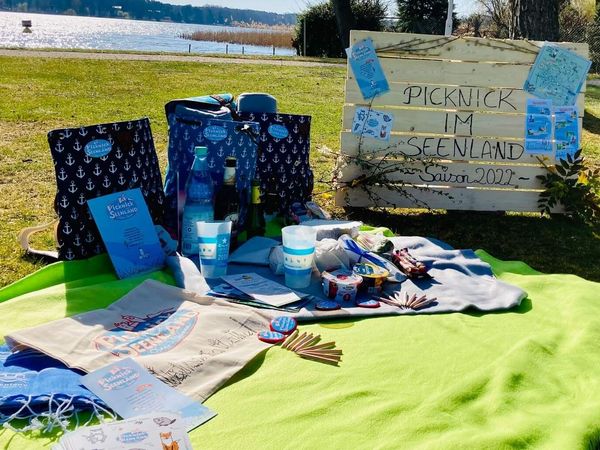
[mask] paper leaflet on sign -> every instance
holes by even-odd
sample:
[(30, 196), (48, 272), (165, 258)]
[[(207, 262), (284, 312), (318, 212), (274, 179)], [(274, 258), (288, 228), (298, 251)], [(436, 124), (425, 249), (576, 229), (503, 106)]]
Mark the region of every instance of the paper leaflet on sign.
[(390, 135), (393, 125), (393, 117), (391, 114), (369, 109), (366, 107), (357, 107), (355, 113), (352, 126), (352, 133), (365, 137), (369, 137), (384, 141), (390, 141)]

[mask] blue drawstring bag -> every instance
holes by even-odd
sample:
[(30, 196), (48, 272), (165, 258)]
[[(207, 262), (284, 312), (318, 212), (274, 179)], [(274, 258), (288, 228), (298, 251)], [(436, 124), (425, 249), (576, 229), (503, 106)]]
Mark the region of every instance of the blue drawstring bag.
[[(115, 415), (109, 410), (106, 404), (80, 383), (81, 374), (68, 368), (59, 361), (34, 350), (27, 350), (11, 353), (7, 345), (1, 345), (0, 350), (0, 424), (15, 431), (22, 431), (40, 430), (49, 432), (58, 427), (66, 431), (72, 419), (79, 425), (79, 413), (85, 413), (89, 416), (86, 424), (95, 418), (103, 419), (106, 414), (114, 419)], [(13, 426), (12, 421), (27, 420), (29, 424), (19, 428)]]

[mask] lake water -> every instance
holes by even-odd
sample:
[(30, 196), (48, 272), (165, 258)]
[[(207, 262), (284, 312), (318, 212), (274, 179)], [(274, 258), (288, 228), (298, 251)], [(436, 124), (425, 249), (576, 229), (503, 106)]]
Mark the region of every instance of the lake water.
[[(247, 30), (229, 27), (145, 21), (89, 17), (23, 13), (0, 12), (0, 46), (12, 48), (40, 48), (118, 50), (178, 52), (187, 52), (190, 43), (192, 53), (225, 53), (226, 43), (185, 40), (176, 36), (182, 33), (188, 33), (200, 30), (222, 30), (226, 29)], [(244, 45), (245, 54), (272, 55), (272, 48), (256, 46)], [(22, 20), (32, 20), (32, 34), (23, 33)], [(241, 54), (243, 46), (229, 43), (229, 53)], [(294, 55), (294, 50), (276, 48), (276, 55)]]

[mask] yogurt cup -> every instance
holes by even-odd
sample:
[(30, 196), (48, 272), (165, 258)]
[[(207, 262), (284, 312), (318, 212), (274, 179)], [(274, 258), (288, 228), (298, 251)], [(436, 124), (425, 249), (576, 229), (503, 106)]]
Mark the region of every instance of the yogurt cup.
[(322, 273), (322, 284), (324, 294), (329, 298), (340, 302), (343, 301), (354, 301), (356, 298), (358, 287), (363, 281), (362, 277), (351, 271), (343, 269), (341, 269), (330, 272), (326, 271)]
[(363, 281), (359, 289), (361, 292), (365, 292), (369, 294), (380, 294), (382, 291), (382, 285), (389, 275), (389, 271), (379, 266), (369, 263), (356, 263), (353, 268), (353, 273), (362, 277)]

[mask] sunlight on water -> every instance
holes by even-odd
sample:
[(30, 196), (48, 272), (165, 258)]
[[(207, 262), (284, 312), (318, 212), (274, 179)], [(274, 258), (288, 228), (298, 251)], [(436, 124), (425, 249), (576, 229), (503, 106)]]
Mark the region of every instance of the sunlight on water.
[[(200, 30), (213, 30), (232, 29), (228, 27), (116, 19), (24, 13), (0, 12), (0, 47), (37, 48), (119, 50), (187, 52), (189, 43), (192, 47), (192, 53), (225, 53), (225, 43), (190, 41), (176, 37), (181, 33), (189, 33)], [(272, 48), (245, 45), (245, 54), (272, 54)], [(21, 20), (32, 20), (32, 34), (22, 33)], [(229, 53), (241, 54), (241, 45), (229, 44)], [(276, 55), (294, 55), (294, 50), (277, 48)]]

